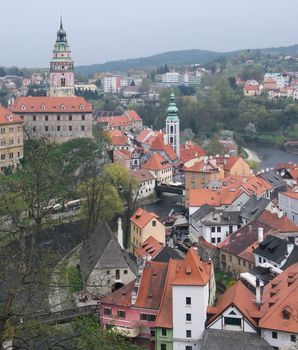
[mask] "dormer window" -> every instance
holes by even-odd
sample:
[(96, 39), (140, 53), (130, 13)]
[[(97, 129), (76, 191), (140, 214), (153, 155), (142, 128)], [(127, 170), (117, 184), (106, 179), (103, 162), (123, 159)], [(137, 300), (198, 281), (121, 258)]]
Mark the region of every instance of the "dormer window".
[(83, 110), (84, 108), (85, 107), (81, 104), (79, 108), (81, 109), (79, 110)]
[(21, 107), (22, 110), (26, 110), (26, 106), (23, 104)]
[(45, 105), (43, 103), (40, 108), (42, 109), (40, 110), (45, 110)]
[(282, 310), (282, 318), (286, 320), (289, 320), (291, 315), (291, 310), (288, 308), (286, 308)]
[(60, 107), (61, 110), (65, 110), (65, 107), (63, 103)]

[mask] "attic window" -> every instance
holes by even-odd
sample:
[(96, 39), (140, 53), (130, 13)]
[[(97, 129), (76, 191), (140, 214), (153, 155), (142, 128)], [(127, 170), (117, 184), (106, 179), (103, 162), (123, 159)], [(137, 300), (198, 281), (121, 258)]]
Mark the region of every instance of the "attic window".
[(81, 104), (79, 108), (81, 109), (79, 110), (83, 110), (84, 108), (85, 107)]
[(24, 105), (22, 105), (21, 108), (22, 110), (26, 110), (26, 106)]
[(233, 310), (228, 314), (231, 315), (236, 315), (236, 314), (234, 310)]
[(186, 268), (186, 274), (191, 274), (191, 268), (192, 267), (188, 266)]
[(61, 110), (65, 110), (65, 107), (63, 103), (60, 107)]
[(43, 103), (40, 108), (42, 109), (40, 110), (45, 110), (45, 105)]
[(291, 315), (291, 310), (288, 308), (284, 308), (286, 309), (282, 310), (282, 318), (286, 320), (289, 320)]

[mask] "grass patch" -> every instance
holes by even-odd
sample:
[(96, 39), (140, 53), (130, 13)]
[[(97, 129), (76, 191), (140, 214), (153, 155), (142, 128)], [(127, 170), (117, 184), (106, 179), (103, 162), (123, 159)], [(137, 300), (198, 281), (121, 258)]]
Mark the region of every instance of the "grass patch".
[(215, 278), (216, 282), (219, 282), (225, 286), (226, 288), (227, 289), (233, 285), (236, 281), (236, 278), (230, 276), (224, 272), (220, 271), (215, 271)]

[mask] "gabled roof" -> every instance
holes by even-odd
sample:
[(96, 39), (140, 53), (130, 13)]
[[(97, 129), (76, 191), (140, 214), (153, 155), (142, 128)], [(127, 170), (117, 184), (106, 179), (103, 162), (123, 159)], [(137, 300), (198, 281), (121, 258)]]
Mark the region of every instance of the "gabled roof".
[[(255, 300), (255, 295), (239, 280), (226, 291), (219, 299), (216, 305), (216, 309), (217, 311), (215, 315), (211, 317), (211, 318), (208, 322), (209, 325), (221, 315), (227, 308), (231, 306), (235, 306), (249, 321), (253, 326), (257, 326), (256, 322), (253, 319), (250, 314), (253, 311), (258, 311), (255, 305), (250, 302)], [(248, 303), (247, 301), (251, 301)]]
[(134, 224), (141, 228), (143, 228), (153, 219), (157, 219), (159, 218), (158, 215), (152, 212), (149, 212), (142, 208), (138, 208), (130, 219)]
[(278, 214), (274, 214), (266, 210), (259, 216), (258, 220), (260, 223), (264, 223), (270, 226), (275, 230), (281, 232), (298, 232), (298, 226), (295, 224), (286, 216), (279, 217)]
[(223, 165), (224, 170), (229, 171), (232, 169), (232, 168), (241, 158), (237, 156), (230, 156), (229, 158), (225, 159), (224, 166)]
[(132, 272), (136, 272), (136, 268), (126, 252), (122, 249), (111, 230), (109, 226), (106, 222), (103, 222), (98, 225), (88, 239), (84, 241), (80, 253), (80, 260), (81, 268), (84, 278), (87, 279), (95, 267), (104, 269), (123, 268), (130, 268)]
[(117, 156), (123, 159), (128, 161), (129, 160), (131, 159), (131, 155), (129, 151), (120, 149), (115, 149), (114, 151), (113, 149), (114, 155), (114, 161)]
[(48, 96), (44, 97), (17, 97), (12, 107), (12, 111), (16, 113), (23, 113), (21, 114), (30, 113), (52, 113), (50, 112), (59, 113), (67, 113), (78, 112), (82, 113), (86, 112), (92, 112), (92, 105), (86, 101), (83, 97), (76, 96), (66, 97), (55, 97)]
[(260, 177), (262, 178), (266, 181), (274, 188), (280, 189), (286, 187), (286, 184), (282, 177), (275, 171), (274, 170), (270, 170), (263, 173), (261, 173), (256, 177)]
[(203, 156), (207, 155), (207, 152), (197, 144), (188, 143), (186, 144), (182, 144), (180, 148), (180, 159), (182, 163), (185, 163), (193, 159), (202, 157)]
[(197, 221), (197, 222), (207, 215), (209, 213), (212, 211), (212, 207), (207, 204), (205, 204), (198, 209), (192, 214), (190, 216), (193, 220)]
[(253, 253), (258, 255), (271, 261), (278, 263), (278, 264), (282, 262), (287, 254), (287, 241), (283, 239), (276, 236), (270, 235), (268, 235), (263, 241), (259, 243), (259, 245), (253, 252)]
[(168, 246), (165, 246), (154, 256), (153, 261), (164, 262), (169, 262), (171, 258), (172, 259), (181, 260), (184, 258), (178, 253), (178, 251), (173, 248)]
[(172, 165), (162, 157), (159, 153), (154, 153), (149, 159), (143, 166), (143, 168), (150, 170), (161, 170), (165, 169), (172, 168)]
[(136, 111), (132, 110), (126, 110), (124, 114), (129, 118), (129, 120), (134, 122), (137, 121), (142, 121), (141, 117), (140, 117)]
[(161, 151), (165, 152), (169, 159), (173, 161), (178, 158), (177, 157), (177, 156), (170, 144), (165, 144), (164, 141), (163, 134), (158, 134), (155, 138), (151, 145), (151, 150), (154, 151)]
[(17, 115), (13, 113), (9, 110), (5, 108), (0, 106), (0, 125), (9, 124), (22, 123), (22, 119)]
[(159, 252), (163, 249), (163, 245), (154, 238), (155, 237), (149, 236), (143, 243), (140, 247), (137, 248), (137, 255), (141, 257), (144, 257), (149, 255), (154, 258), (158, 252)]
[(190, 248), (187, 253), (184, 259), (181, 263), (177, 265), (176, 276), (171, 285), (182, 285), (187, 286), (185, 285), (199, 286), (206, 285), (209, 281), (211, 276), (212, 266), (211, 261), (205, 262), (201, 261), (201, 258), (199, 257), (195, 248)]
[(106, 304), (117, 305), (125, 307), (130, 307), (131, 305), (131, 295), (134, 288), (135, 281), (133, 281), (117, 290), (112, 293), (102, 297), (101, 302), (102, 304)]

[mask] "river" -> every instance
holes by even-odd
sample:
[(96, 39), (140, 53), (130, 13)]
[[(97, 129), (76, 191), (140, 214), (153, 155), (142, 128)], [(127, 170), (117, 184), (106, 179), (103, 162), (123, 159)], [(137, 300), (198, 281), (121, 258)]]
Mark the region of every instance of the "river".
[(274, 168), (277, 163), (280, 162), (289, 162), (297, 163), (298, 165), (298, 155), (293, 153), (288, 152), (280, 149), (256, 143), (250, 143), (246, 145), (247, 147), (255, 152), (261, 160), (261, 168), (265, 169), (266, 168)]

